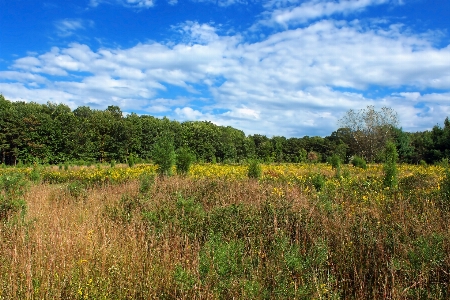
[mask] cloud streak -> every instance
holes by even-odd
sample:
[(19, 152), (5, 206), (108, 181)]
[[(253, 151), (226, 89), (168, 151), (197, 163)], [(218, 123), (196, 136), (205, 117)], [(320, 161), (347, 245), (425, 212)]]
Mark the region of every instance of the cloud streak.
[(90, 20), (76, 19), (64, 19), (56, 21), (54, 23), (58, 36), (63, 37), (67, 37), (72, 36), (76, 32), (94, 26), (94, 22)]

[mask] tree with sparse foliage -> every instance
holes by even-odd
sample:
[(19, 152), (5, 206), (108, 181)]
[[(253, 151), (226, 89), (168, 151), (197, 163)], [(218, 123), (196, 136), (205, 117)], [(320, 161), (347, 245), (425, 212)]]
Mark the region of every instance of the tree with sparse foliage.
[(384, 107), (377, 111), (374, 106), (368, 106), (367, 108), (356, 111), (351, 108), (339, 122), (341, 126), (350, 130), (351, 136), (354, 143), (353, 147), (356, 154), (364, 158), (370, 162), (374, 161), (377, 155), (382, 151), (386, 144), (392, 137), (394, 133), (394, 128), (398, 127), (398, 117), (396, 112), (392, 108)]

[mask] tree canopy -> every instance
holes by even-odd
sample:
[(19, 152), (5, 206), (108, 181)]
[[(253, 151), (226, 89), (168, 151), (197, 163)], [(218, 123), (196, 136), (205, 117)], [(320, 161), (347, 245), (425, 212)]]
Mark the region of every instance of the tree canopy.
[(391, 108), (382, 108), (379, 112), (372, 107), (359, 111), (349, 111), (342, 119), (342, 127), (325, 137), (294, 137), (288, 138), (281, 136), (268, 137), (260, 134), (246, 136), (243, 131), (229, 126), (219, 126), (207, 121), (191, 121), (183, 122), (132, 113), (124, 116), (120, 108), (116, 106), (110, 106), (104, 110), (98, 110), (83, 106), (77, 108), (72, 111), (67, 105), (51, 103), (43, 104), (8, 101), (0, 94), (0, 163), (13, 165), (19, 162), (28, 163), (34, 162), (56, 164), (73, 161), (107, 162), (111, 161), (127, 162), (130, 157), (140, 160), (154, 160), (155, 144), (161, 140), (161, 136), (168, 134), (173, 137), (172, 141), (175, 152), (182, 148), (192, 154), (198, 161), (209, 162), (240, 162), (244, 160), (255, 159), (268, 162), (303, 162), (314, 156), (319, 161), (325, 162), (335, 154), (344, 162), (348, 162), (349, 157), (353, 155), (361, 155), (370, 161), (376, 160), (378, 151), (383, 148), (387, 140), (394, 141), (401, 162), (417, 163), (422, 160), (431, 163), (450, 157), (450, 124), (448, 117), (444, 122), (444, 128), (437, 125), (430, 131), (408, 133), (399, 128), (397, 116)]

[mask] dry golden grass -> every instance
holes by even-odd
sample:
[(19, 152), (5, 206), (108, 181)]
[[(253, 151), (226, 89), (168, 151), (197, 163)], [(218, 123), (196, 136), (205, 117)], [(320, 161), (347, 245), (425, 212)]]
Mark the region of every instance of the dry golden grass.
[[(449, 294), (448, 275), (450, 263), (449, 229), (445, 214), (425, 198), (421, 206), (398, 193), (381, 205), (353, 201), (342, 191), (329, 195), (308, 191), (292, 184), (249, 180), (194, 179), (175, 176), (164, 179), (158, 178), (148, 192), (140, 192), (140, 181), (88, 188), (76, 195), (70, 193), (66, 185), (33, 184), (25, 196), (27, 212), (24, 220), (0, 224), (0, 299), (241, 299), (294, 298), (339, 299), (422, 299), (427, 292), (435, 299)], [(426, 253), (428, 247), (440, 246), (437, 252)], [(227, 269), (227, 262), (242, 269)], [(199, 223), (190, 224), (189, 219)]]

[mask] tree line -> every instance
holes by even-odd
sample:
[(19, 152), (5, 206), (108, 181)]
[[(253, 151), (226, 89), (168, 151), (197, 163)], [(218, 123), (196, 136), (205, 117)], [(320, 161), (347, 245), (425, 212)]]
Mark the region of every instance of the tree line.
[[(389, 125), (376, 125), (371, 129), (354, 126), (356, 121), (361, 121), (361, 113), (373, 112), (386, 116), (386, 112), (376, 112), (371, 106), (365, 111), (355, 112), (349, 111), (342, 120), (343, 126), (326, 137), (310, 136), (288, 138), (281, 136), (268, 137), (260, 134), (247, 135), (242, 131), (229, 126), (219, 126), (207, 121), (189, 121), (183, 122), (132, 113), (125, 116), (118, 106), (110, 106), (104, 110), (98, 110), (85, 106), (81, 106), (72, 111), (68, 105), (51, 103), (44, 104), (9, 101), (0, 94), (0, 163), (10, 165), (21, 163), (41, 163), (56, 164), (79, 161), (90, 162), (126, 162), (131, 159), (138, 161), (151, 161), (155, 150), (155, 144), (162, 138), (169, 136), (174, 149), (188, 149), (198, 162), (213, 162), (236, 163), (252, 159), (268, 162), (289, 162), (293, 163), (311, 161), (325, 162), (335, 154), (347, 163), (352, 156), (358, 155), (369, 161), (377, 161), (379, 152), (375, 146), (375, 141), (383, 134), (395, 143), (400, 161), (408, 163), (434, 163), (450, 156), (450, 121), (446, 118), (443, 128), (437, 125), (430, 131), (411, 133), (404, 131), (388, 121)], [(362, 136), (367, 137), (373, 134), (372, 138), (364, 140)]]

